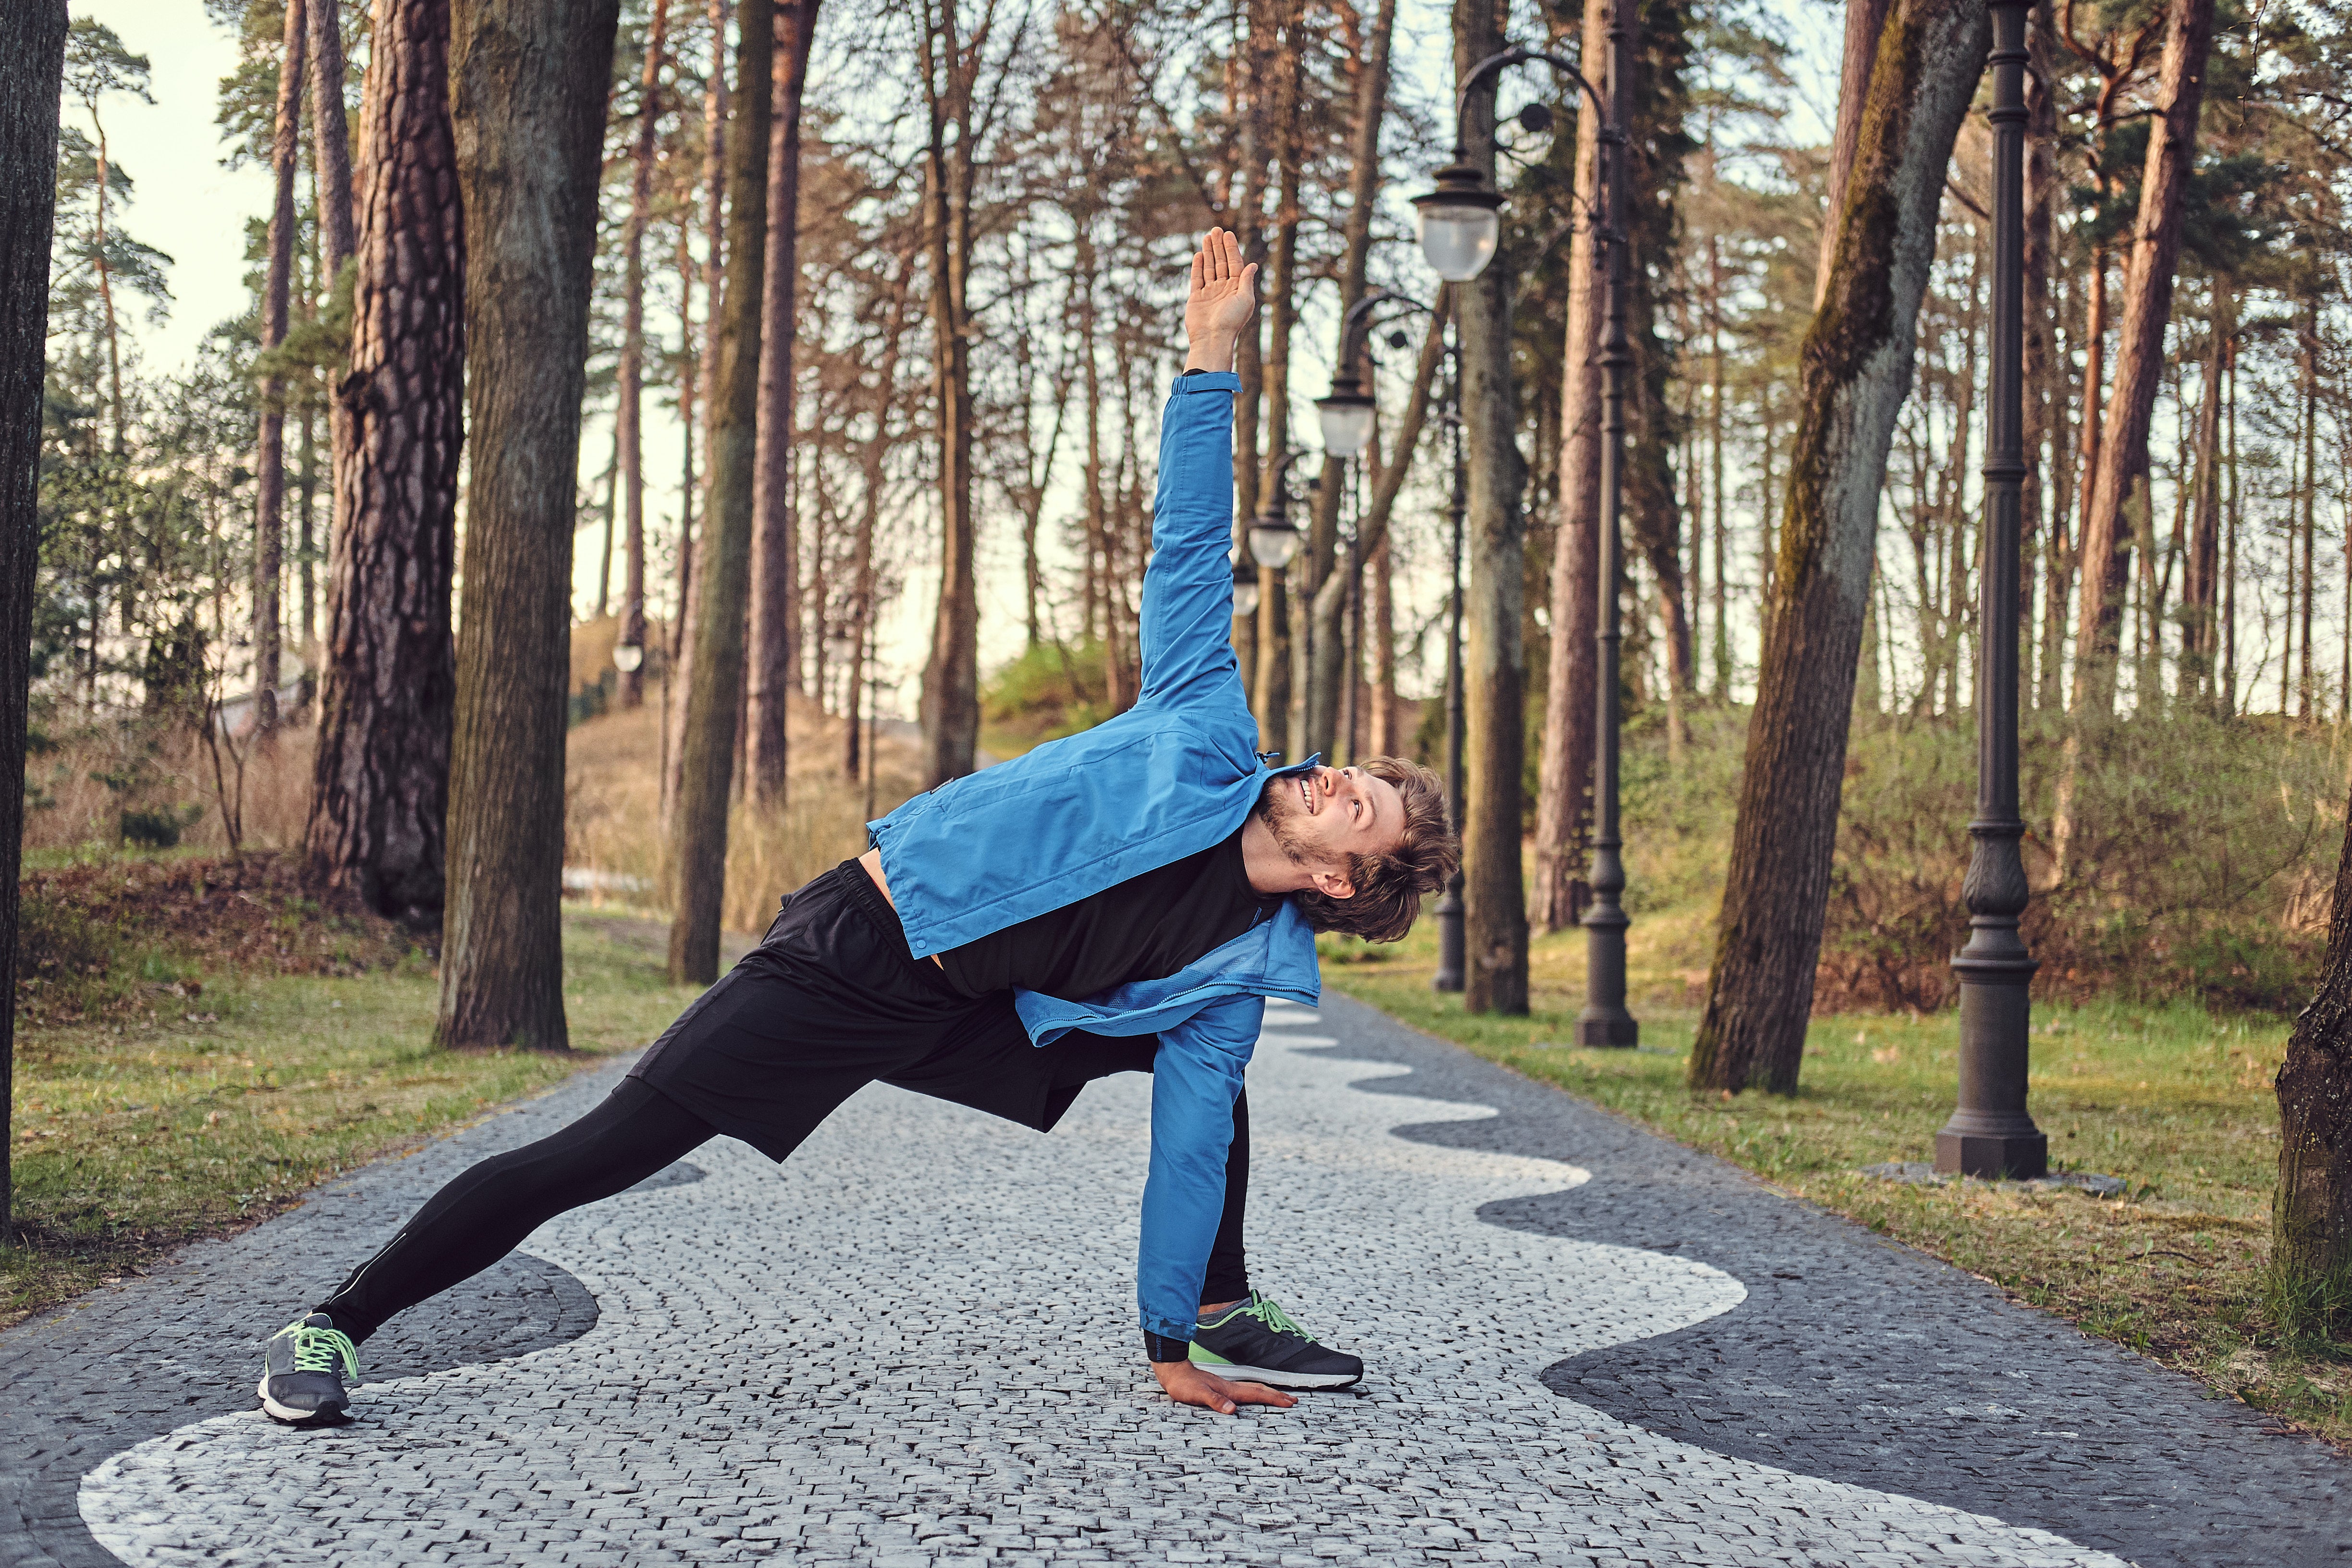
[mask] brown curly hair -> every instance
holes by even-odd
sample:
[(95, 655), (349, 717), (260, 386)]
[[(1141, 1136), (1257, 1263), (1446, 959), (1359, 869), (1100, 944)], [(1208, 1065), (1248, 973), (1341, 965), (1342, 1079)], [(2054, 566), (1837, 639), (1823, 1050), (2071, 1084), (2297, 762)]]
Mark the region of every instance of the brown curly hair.
[(1436, 773), (1408, 759), (1375, 756), (1358, 764), (1364, 773), (1393, 784), (1402, 800), (1405, 820), (1402, 835), (1393, 850), (1377, 856), (1350, 856), (1348, 872), (1354, 896), (1340, 900), (1309, 889), (1294, 895), (1300, 911), (1313, 931), (1342, 932), (1377, 942), (1395, 942), (1409, 933), (1424, 896), (1444, 888), (1460, 862), (1460, 841), (1451, 824), (1442, 784)]

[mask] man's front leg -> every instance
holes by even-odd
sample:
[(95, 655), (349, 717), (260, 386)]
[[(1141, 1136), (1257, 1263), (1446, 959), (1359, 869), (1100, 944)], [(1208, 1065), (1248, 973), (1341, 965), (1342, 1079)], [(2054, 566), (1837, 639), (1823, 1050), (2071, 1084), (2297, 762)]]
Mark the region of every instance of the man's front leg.
[(1223, 1380), (1245, 1380), (1291, 1389), (1335, 1389), (1351, 1385), (1363, 1376), (1361, 1359), (1321, 1344), (1276, 1301), (1249, 1287), (1244, 1237), (1248, 1186), (1250, 1139), (1245, 1089), (1234, 1100), (1233, 1136), (1227, 1157), (1224, 1206), (1203, 1279), (1202, 1300), (1190, 1353), (1192, 1367)]

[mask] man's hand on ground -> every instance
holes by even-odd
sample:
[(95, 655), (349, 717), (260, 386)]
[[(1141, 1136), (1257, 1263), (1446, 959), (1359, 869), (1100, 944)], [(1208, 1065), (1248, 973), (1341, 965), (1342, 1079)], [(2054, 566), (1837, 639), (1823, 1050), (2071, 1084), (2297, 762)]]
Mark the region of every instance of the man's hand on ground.
[(1248, 1404), (1286, 1408), (1296, 1404), (1295, 1396), (1257, 1383), (1227, 1381), (1195, 1365), (1189, 1361), (1152, 1362), (1152, 1371), (1165, 1392), (1177, 1403), (1202, 1407), (1228, 1415), (1235, 1414), (1238, 1405)]
[(1243, 265), (1239, 241), (1231, 232), (1213, 227), (1193, 258), (1185, 319), (1190, 351), (1185, 368), (1223, 372), (1232, 369), (1236, 341), (1254, 313), (1257, 265)]

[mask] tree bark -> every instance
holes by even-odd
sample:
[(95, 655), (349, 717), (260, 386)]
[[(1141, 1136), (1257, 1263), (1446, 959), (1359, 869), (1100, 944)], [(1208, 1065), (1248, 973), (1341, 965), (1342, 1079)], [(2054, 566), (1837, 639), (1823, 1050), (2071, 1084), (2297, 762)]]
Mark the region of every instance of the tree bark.
[[(282, 637), (285, 382), (274, 370), (262, 377), (256, 464), (257, 481), (253, 626), (256, 729), (266, 739), (275, 733), (280, 719), (277, 699)], [(282, 344), (288, 331), (297, 217), (295, 190), (308, 38), (304, 0), (287, 0), (272, 148), (274, 199), (268, 232), (268, 258), (261, 313), (260, 351), (265, 359)]]
[(775, 7), (767, 199), (768, 206), (754, 474), (747, 734), (749, 794), (756, 804), (781, 808), (787, 790), (789, 697), (799, 689), (798, 543), (791, 483), (794, 447), (793, 364), (797, 291), (796, 235), (803, 96), (820, 0), (791, 0)]
[(1842, 55), (1841, 90), (1825, 184), (1825, 198), (1815, 281), (1814, 308), (1817, 313), (1825, 303), (1839, 237), (1839, 220), (1858, 149), (1867, 94), (1885, 22), (1895, 0), (1847, 0)]
[(452, 0), (451, 108), (466, 231), (470, 455), (452, 763), (447, 905), (436, 1037), (445, 1045), (565, 1048), (560, 921), (572, 537), (576, 520), (578, 453), (603, 135), (619, 0)]
[(925, 0), (920, 35), (929, 135), (923, 157), (926, 235), (929, 263), (940, 446), (940, 584), (921, 696), (924, 781), (929, 788), (973, 771), (978, 730), (977, 617), (972, 458), (973, 405), (970, 367), (969, 273), (974, 239), (971, 207), (976, 170), (970, 141), (977, 46), (961, 38), (957, 0)]
[(1911, 383), (1917, 312), (1929, 274), (1947, 167), (1990, 46), (1988, 14), (1972, 0), (1897, 0), (1885, 25), (1861, 119), (1853, 171), (1839, 212), (1830, 285), (1801, 350), (1801, 406), (1780, 544), (1778, 579), (1749, 730), (1731, 857), (1706, 998), (1688, 1073), (1694, 1087), (1736, 1091), (1759, 1079), (1775, 1093), (1793, 1092), (1798, 1079), (1828, 893), (1861, 637), (1871, 585), (1880, 496), (1896, 416)]
[(2020, 308), (2025, 323), (2021, 366), (2021, 444), (2026, 471), (2021, 484), (2019, 558), (2019, 623), (2021, 630), (2021, 701), (2034, 702), (2034, 584), (2053, 466), (2051, 461), (2053, 413), (2051, 396), (2056, 350), (2050, 284), (2055, 204), (2059, 195), (2055, 168), (2056, 99), (2049, 75), (2053, 52), (2052, 0), (2038, 0), (2028, 19), (2028, 68), (2026, 73), (2027, 157)]
[[(1468, 454), (1468, 508), (1465, 523), (1469, 566), (1465, 614), (1465, 801), (1458, 807), (1465, 826), (1465, 1010), (1518, 1016), (1528, 1012), (1527, 917), (1520, 860), (1524, 657), (1522, 636), (1524, 563), (1521, 466), (1514, 437), (1517, 424), (1509, 326), (1510, 271), (1499, 256), (1478, 279), (1451, 287), (1459, 323), (1463, 416)], [(1502, 47), (1503, 0), (1455, 0), (1454, 11), (1456, 80)], [(1495, 86), (1491, 76), (1468, 97), (1465, 119), (1473, 161), (1493, 176)]]
[[(41, 531), (37, 490), (64, 45), (68, 24), (65, 0), (27, 0), (0, 8), (0, 58), (11, 63), (0, 75), (0, 775), (21, 779), (26, 758), (32, 613)], [(16, 973), (24, 791), (0, 791), (0, 973)], [(0, 1121), (0, 1244), (14, 1238), (12, 1173), (13, 1127)], [(0, 1009), (0, 1105), (13, 1106), (14, 1005)]]
[[(645, 268), (643, 252), (652, 195), (652, 175), (660, 115), (660, 75), (665, 51), (668, 0), (653, 0), (642, 66), (631, 165), (631, 198), (624, 233), (624, 336), (616, 374), (615, 436), (621, 492), (625, 511), (625, 580), (618, 643), (643, 648), (646, 637), (645, 525), (642, 418)], [(643, 666), (619, 673), (618, 697), (623, 709), (634, 709), (643, 703)]]
[[(1595, 742), (1595, 609), (1597, 597), (1601, 374), (1596, 357), (1601, 331), (1602, 289), (1599, 288), (1591, 226), (1579, 220), (1571, 238), (1563, 361), (1557, 516), (1549, 587), (1549, 643), (1534, 843), (1535, 880), (1529, 901), (1530, 921), (1546, 931), (1561, 931), (1580, 921), (1588, 899), (1587, 836)], [(1589, 212), (1599, 200), (1601, 124), (1588, 103), (1579, 115), (1574, 172), (1576, 209)], [(1611, 0), (1585, 0), (1580, 58), (1605, 99), (1611, 89), (1604, 78)]]
[(2124, 594), (2128, 582), (2130, 537), (2124, 509), (2135, 487), (2146, 480), (2149, 425), (2164, 367), (2163, 345), (2182, 234), (2183, 204), (2190, 175), (2214, 15), (2213, 0), (2173, 0), (2155, 97), (2161, 109), (2152, 122), (2126, 277), (2114, 381), (2099, 437), (2088, 504), (2083, 517), (2074, 703), (2077, 715), (2103, 716), (2113, 712)]
[(314, 877), (415, 928), (437, 931), (441, 924), (455, 681), (450, 618), (464, 405), (466, 243), (449, 108), (449, 0), (403, 0), (380, 10), (369, 57), (349, 373), (335, 390), (349, 440), (337, 454), (324, 660), (306, 851)]
[(2339, 1298), (2342, 1279), (2352, 1263), (2352, 838), (2347, 838), (2333, 890), (2326, 957), (2315, 997), (2297, 1017), (2275, 1085), (2281, 1124), (2280, 1176), (2273, 1206), (2273, 1268), (2287, 1283), (2329, 1284)]
[(674, 913), (667, 968), (674, 984), (709, 984), (718, 977), (730, 790), (743, 690), (765, 263), (774, 26), (748, 0), (738, 21), (737, 74), (728, 152), (725, 294), (712, 329), (719, 349), (709, 449), (709, 498), (696, 568), (698, 595), (693, 663), (671, 855)]
[[(339, 5), (320, 0), (308, 6), (314, 192), (320, 243), (321, 310), (331, 300), (355, 249), (354, 200), (348, 121), (344, 108), (346, 67)], [(349, 415), (339, 398), (328, 397), (331, 471), (340, 476), (352, 438)], [(309, 593), (310, 555), (305, 539), (303, 635), (310, 636)]]
[[(1357, 83), (1348, 214), (1342, 226), (1339, 312), (1341, 319), (1365, 294), (1371, 219), (1380, 191), (1380, 141), (1387, 98), (1396, 0), (1380, 0)], [(1338, 561), (1339, 519), (1346, 463), (1326, 455), (1314, 500), (1312, 535), (1331, 542), (1332, 561), (1317, 583), (1309, 619), (1309, 693), (1307, 710), (1307, 743), (1300, 754), (1332, 752), (1333, 731), (1340, 706), (1344, 669), (1341, 621), (1347, 597), (1344, 584), (1334, 589)], [(1364, 558), (1365, 542), (1360, 537), (1353, 552), (1358, 562)]]
[(2206, 355), (2201, 367), (2200, 405), (2193, 439), (2192, 502), (2189, 536), (2185, 555), (2182, 598), (2184, 623), (2183, 648), (2177, 689), (2183, 704), (2210, 703), (2213, 690), (2220, 558), (2220, 445), (2221, 384), (2231, 309), (2229, 279), (2217, 274), (2212, 280)]
[(1372, 647), (1372, 668), (1370, 679), (1370, 721), (1367, 728), (1368, 753), (1375, 756), (1397, 754), (1402, 751), (1396, 731), (1395, 649), (1392, 562), (1388, 542), (1383, 538), (1369, 553), (1370, 635)]
[[(704, 107), (706, 154), (702, 209), (705, 251), (701, 278), (706, 302), (704, 339), (698, 366), (688, 374), (697, 378), (705, 425), (707, 456), (715, 452), (726, 199), (729, 100), (724, 47), (732, 9), (731, 0), (706, 0), (712, 58), (706, 75)], [(699, 579), (692, 568), (697, 539), (682, 532), (679, 565), (679, 608), (671, 675), (672, 711), (667, 716), (666, 768), (662, 795), (662, 829), (666, 837), (675, 831), (675, 815), (683, 765), (685, 732), (699, 609)]]

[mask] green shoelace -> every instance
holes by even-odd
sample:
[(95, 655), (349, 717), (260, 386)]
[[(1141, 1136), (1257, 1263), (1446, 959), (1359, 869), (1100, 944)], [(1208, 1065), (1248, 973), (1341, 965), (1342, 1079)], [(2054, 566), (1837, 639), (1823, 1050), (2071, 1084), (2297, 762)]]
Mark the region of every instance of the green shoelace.
[(1273, 1331), (1289, 1333), (1311, 1343), (1318, 1342), (1310, 1332), (1290, 1317), (1278, 1302), (1260, 1293), (1249, 1306), (1240, 1309), (1241, 1314), (1254, 1318)]
[(359, 1373), (354, 1342), (340, 1330), (304, 1327), (299, 1323), (289, 1327), (294, 1334), (293, 1364), (297, 1372), (333, 1372), (339, 1360), (348, 1378), (357, 1379)]

